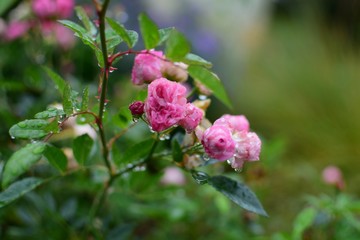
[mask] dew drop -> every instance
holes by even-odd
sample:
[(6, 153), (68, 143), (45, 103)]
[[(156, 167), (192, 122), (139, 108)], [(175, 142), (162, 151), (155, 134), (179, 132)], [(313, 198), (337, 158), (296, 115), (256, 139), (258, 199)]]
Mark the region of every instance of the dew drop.
[(234, 170), (237, 172), (242, 172), (243, 168), (235, 168)]
[(15, 139), (15, 136), (11, 136), (13, 135), (9, 136), (12, 138), (10, 139)]
[(203, 154), (202, 156), (203, 160), (208, 161), (210, 158), (207, 154)]
[(200, 95), (197, 97), (201, 100), (206, 100), (208, 97), (205, 95)]
[(159, 136), (159, 140), (162, 141), (169, 139), (170, 139), (170, 135), (168, 134), (162, 134)]
[(115, 72), (114, 71), (114, 69), (109, 69), (109, 73)]
[(138, 118), (133, 118), (133, 122), (137, 123), (139, 120)]

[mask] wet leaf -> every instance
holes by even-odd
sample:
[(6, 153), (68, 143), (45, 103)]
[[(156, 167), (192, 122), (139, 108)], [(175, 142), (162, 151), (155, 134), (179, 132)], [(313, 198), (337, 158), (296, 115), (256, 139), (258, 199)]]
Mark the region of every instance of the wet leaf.
[(157, 45), (160, 39), (160, 38), (157, 25), (144, 13), (141, 13), (138, 18), (140, 26), (140, 31), (142, 35), (145, 47), (145, 48), (149, 50), (155, 48)]
[(44, 153), (45, 158), (49, 161), (49, 163), (61, 172), (62, 172), (66, 171), (67, 167), (67, 158), (62, 150), (58, 148), (51, 145), (47, 145), (45, 150)]
[(84, 165), (89, 156), (91, 150), (93, 145), (93, 140), (88, 134), (84, 134), (74, 139), (73, 144), (73, 151), (75, 158), (80, 165)]
[(41, 119), (33, 119), (29, 120), (25, 120), (14, 125), (10, 128), (9, 133), (10, 134), (12, 138), (31, 139), (37, 139), (41, 138), (45, 136), (51, 132), (46, 129), (46, 128), (49, 123), (48, 121)]

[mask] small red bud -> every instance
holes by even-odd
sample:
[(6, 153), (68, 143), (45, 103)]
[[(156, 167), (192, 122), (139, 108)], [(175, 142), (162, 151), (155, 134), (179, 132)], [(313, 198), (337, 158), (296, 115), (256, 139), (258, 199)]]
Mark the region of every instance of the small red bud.
[(143, 114), (144, 112), (144, 103), (141, 101), (136, 101), (134, 102), (129, 105), (129, 109), (131, 112), (133, 116), (138, 116)]

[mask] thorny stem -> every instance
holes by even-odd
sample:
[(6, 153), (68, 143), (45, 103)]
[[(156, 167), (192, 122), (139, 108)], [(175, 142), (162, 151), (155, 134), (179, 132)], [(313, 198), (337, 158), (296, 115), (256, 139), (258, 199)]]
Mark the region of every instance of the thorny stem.
[(111, 64), (108, 60), (107, 51), (105, 31), (105, 17), (106, 13), (110, 0), (105, 0), (102, 5), (101, 9), (96, 5), (99, 22), (99, 30), (104, 64), (102, 84), (101, 85), (101, 91), (99, 107), (98, 121), (99, 131), (103, 150), (103, 158), (107, 167), (109, 171), (110, 176), (113, 174), (111, 164), (109, 158), (109, 150), (107, 146), (104, 128), (103, 127), (103, 117), (105, 106), (108, 81), (109, 71)]

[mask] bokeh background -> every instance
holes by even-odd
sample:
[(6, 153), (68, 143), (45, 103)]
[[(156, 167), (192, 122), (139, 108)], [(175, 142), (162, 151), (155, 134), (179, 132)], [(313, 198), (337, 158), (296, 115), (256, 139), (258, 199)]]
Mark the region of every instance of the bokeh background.
[[(182, 0), (155, 0), (117, 1), (113, 0), (108, 15), (125, 24), (126, 28), (138, 30), (137, 15), (145, 10), (160, 27), (174, 26), (184, 33), (192, 43), (192, 51), (210, 61), (214, 64), (214, 70), (222, 80), (234, 105), (235, 110), (231, 111), (214, 99), (207, 116), (212, 121), (226, 113), (247, 115), (252, 127), (263, 139), (263, 149), (260, 162), (248, 164), (241, 173), (233, 172), (228, 174), (245, 181), (257, 194), (269, 214), (269, 218), (258, 217), (246, 213), (208, 187), (198, 185), (187, 175), (185, 185), (180, 187), (159, 185), (157, 180), (161, 177), (137, 173), (134, 179), (121, 180), (119, 185), (127, 186), (110, 197), (113, 216), (109, 217), (109, 229), (115, 229), (107, 236), (114, 239), (135, 232), (138, 239), (165, 239), (169, 237), (176, 239), (269, 239), (292, 231), (294, 219), (307, 204), (306, 196), (336, 195), (335, 188), (324, 183), (322, 179), (322, 170), (329, 165), (335, 165), (342, 171), (345, 183), (344, 193), (355, 198), (359, 198), (360, 168), (360, 65), (360, 5), (359, 1), (323, 0), (311, 1), (289, 0), (264, 1), (260, 0)], [(2, 11), (1, 30), (3, 37), (0, 48), (0, 142), (2, 165), (14, 150), (16, 142), (8, 136), (8, 129), (19, 120), (28, 118), (48, 105), (60, 100), (40, 66), (48, 65), (71, 81), (74, 86), (90, 85), (92, 93), (96, 93), (98, 68), (92, 51), (75, 38), (66, 45), (59, 44), (59, 38), (50, 34), (45, 36), (35, 31), (10, 40), (4, 37), (10, 20), (22, 17), (30, 1), (15, 1), (10, 7)], [(57, 212), (73, 208), (72, 217), (81, 215), (81, 202), (91, 198), (86, 195), (75, 198), (69, 193), (64, 196), (56, 191), (50, 193), (42, 188), (0, 214), (4, 221), (1, 230), (4, 237), (21, 237), (23, 229), (42, 228), (38, 236), (49, 234), (45, 222), (50, 219), (48, 229), (64, 224), (54, 218)], [(112, 107), (116, 108), (128, 105), (134, 95), (130, 81), (132, 59), (131, 55), (117, 64), (118, 70), (111, 74), (110, 90)], [(45, 201), (44, 205), (51, 203), (48, 211), (32, 210), (38, 201)], [(90, 15), (94, 13), (88, 0), (75, 3), (88, 7)], [(359, 236), (360, 227), (348, 236)], [(85, 176), (79, 176), (77, 181), (85, 181)], [(10, 213), (19, 214), (14, 216), (9, 218)], [(64, 207), (63, 202), (70, 205)]]

